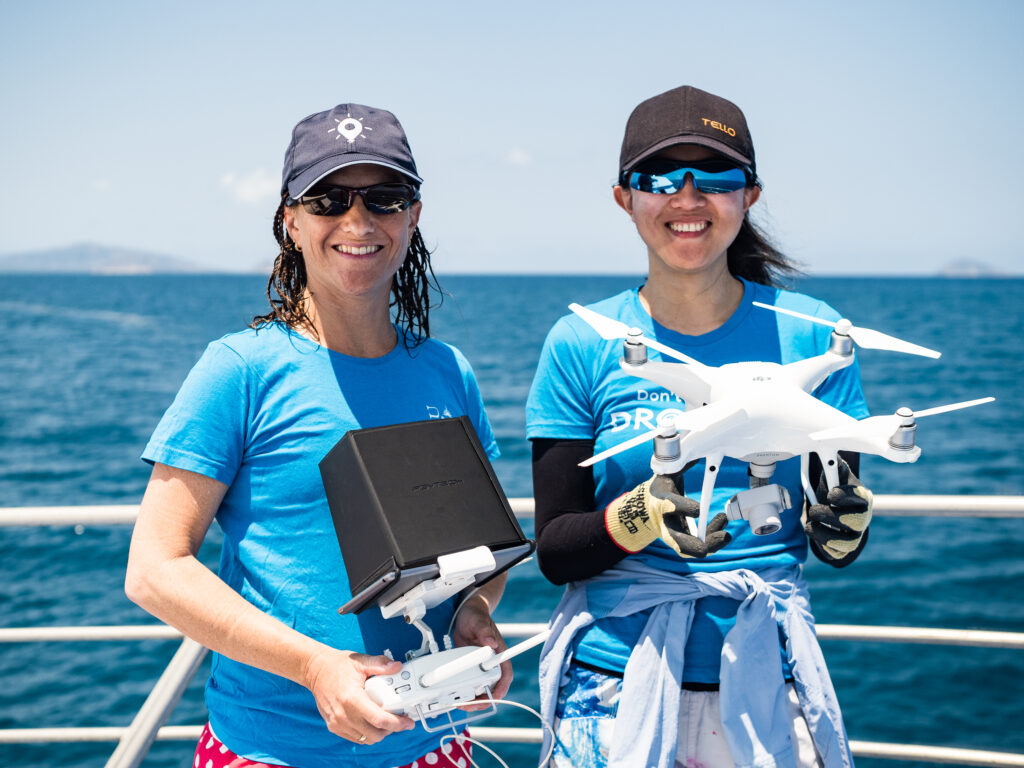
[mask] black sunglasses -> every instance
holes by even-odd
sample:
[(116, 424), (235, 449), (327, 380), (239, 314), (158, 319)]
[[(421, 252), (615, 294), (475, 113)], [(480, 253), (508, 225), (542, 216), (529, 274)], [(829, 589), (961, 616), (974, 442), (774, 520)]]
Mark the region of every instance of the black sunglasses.
[(286, 204), (293, 205), (298, 201), (309, 214), (320, 216), (339, 216), (349, 210), (354, 203), (355, 195), (361, 197), (367, 210), (375, 214), (385, 215), (404, 211), (420, 197), (418, 189), (412, 185), (397, 182), (376, 184), (363, 188), (354, 188), (336, 185), (320, 185), (313, 188), (305, 195), (296, 200), (289, 198)]

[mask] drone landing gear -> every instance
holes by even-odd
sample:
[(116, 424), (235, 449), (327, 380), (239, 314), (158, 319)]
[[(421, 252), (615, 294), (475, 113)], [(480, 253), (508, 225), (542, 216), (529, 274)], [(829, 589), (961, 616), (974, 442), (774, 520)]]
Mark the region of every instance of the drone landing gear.
[(705, 540), (714, 486), (716, 482), (719, 469), (724, 458), (724, 454), (715, 454), (706, 456), (705, 469), (701, 492), (700, 511), (697, 526), (697, 536), (701, 541)]
[[(659, 475), (667, 475), (682, 471), (686, 463), (681, 454), (681, 435), (671, 418), (663, 419), (659, 415), (659, 426), (662, 430), (654, 439), (654, 449), (651, 461), (652, 473)], [(701, 501), (700, 516), (696, 523), (691, 517), (683, 517), (688, 533), (696, 536), (703, 542), (705, 538), (711, 493), (722, 457), (714, 457), (708, 456), (706, 462), (706, 466)]]
[[(829, 489), (836, 487), (840, 484), (838, 469), (839, 459), (838, 452), (816, 451), (824, 472), (826, 482)], [(809, 454), (802, 454), (801, 459), (801, 482), (806, 496), (811, 504), (815, 503), (817, 496), (816, 490), (811, 484), (809, 476)]]
[[(781, 529), (780, 515), (782, 511), (792, 506), (789, 493), (783, 486), (768, 483), (775, 470), (775, 463), (761, 464), (750, 462), (751, 488), (734, 495), (726, 505), (726, 513), (729, 521), (748, 520), (754, 535), (770, 535)], [(671, 474), (682, 470), (685, 464), (681, 454), (681, 439), (679, 433), (669, 421), (664, 425), (661, 433), (654, 438), (654, 452), (651, 462), (652, 471), (656, 474)], [(702, 541), (706, 541), (706, 534), (714, 488), (724, 455), (720, 454), (708, 454), (705, 460), (705, 467), (700, 499), (700, 512), (696, 523), (691, 517), (684, 518), (689, 533)]]

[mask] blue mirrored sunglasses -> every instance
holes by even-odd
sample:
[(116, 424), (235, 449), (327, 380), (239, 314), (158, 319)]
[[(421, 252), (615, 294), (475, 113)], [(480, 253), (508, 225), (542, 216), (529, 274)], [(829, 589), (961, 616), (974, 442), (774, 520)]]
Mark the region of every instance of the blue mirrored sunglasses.
[(639, 165), (622, 180), (631, 188), (645, 192), (659, 194), (675, 194), (683, 189), (687, 176), (691, 177), (697, 190), (706, 194), (715, 194), (731, 192), (753, 185), (755, 181), (750, 173), (743, 168), (725, 161), (715, 159), (706, 161), (694, 161), (683, 163), (660, 160)]

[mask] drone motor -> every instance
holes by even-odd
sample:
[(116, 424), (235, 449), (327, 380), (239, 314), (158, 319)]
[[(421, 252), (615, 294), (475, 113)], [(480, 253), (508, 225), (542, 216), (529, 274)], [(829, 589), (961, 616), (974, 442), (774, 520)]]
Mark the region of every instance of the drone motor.
[(900, 451), (910, 451), (915, 447), (916, 431), (917, 427), (913, 411), (907, 407), (901, 407), (896, 412), (896, 416), (900, 417), (902, 421), (897, 429), (888, 440), (888, 445), (895, 450)]
[(829, 351), (840, 356), (847, 357), (853, 353), (854, 344), (853, 340), (849, 334), (852, 326), (849, 321), (844, 319), (837, 322), (833, 331), (830, 337)]
[(642, 333), (639, 328), (631, 328), (627, 334), (623, 346), (623, 359), (626, 364), (635, 366), (642, 365), (648, 361), (647, 348), (643, 341)]
[(683, 469), (685, 463), (682, 459), (681, 452), (681, 436), (678, 430), (670, 423), (664, 427), (662, 432), (654, 437), (654, 448), (651, 463), (652, 471), (656, 474), (672, 474)]

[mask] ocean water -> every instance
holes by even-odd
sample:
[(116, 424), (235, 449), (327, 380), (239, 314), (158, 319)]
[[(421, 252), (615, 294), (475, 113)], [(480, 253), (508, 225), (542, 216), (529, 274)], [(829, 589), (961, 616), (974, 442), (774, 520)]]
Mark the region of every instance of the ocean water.
[[(137, 456), (184, 377), (209, 340), (241, 327), (266, 305), (263, 278), (243, 276), (120, 277), (0, 275), (0, 505), (9, 506), (138, 503), (149, 473)], [(865, 457), (861, 476), (876, 493), (1021, 494), (1024, 490), (1021, 338), (1024, 333), (1024, 280), (806, 278), (796, 287), (830, 302), (856, 322), (944, 351), (939, 362), (872, 350), (858, 353), (871, 412), (888, 413), (903, 404), (917, 409), (990, 395), (997, 403), (921, 421), (917, 438), (924, 456), (911, 466)], [(812, 560), (806, 569), (818, 622), (1024, 631), (1024, 520), (875, 519), (869, 547), (853, 567), (837, 571)], [(1024, 752), (1024, 651), (825, 641), (823, 645), (852, 739)], [(442, 277), (449, 296), (432, 317), (434, 335), (458, 345), (473, 363), (503, 454), (495, 466), (508, 496), (530, 496), (529, 446), (524, 439), (523, 407), (544, 334), (570, 301), (585, 303), (639, 283), (640, 277)], [(172, 642), (0, 644), (0, 728), (126, 725), (177, 647), (173, 641)], [(0, 626), (149, 623), (153, 620), (126, 600), (122, 591), (128, 527), (0, 528)], [(0, 766), (102, 766), (114, 744), (0, 745)], [(542, 621), (560, 595), (529, 565), (514, 570), (497, 618), (502, 621)], [(170, 720), (177, 724), (203, 722), (203, 668)], [(190, 762), (192, 744), (173, 742), (154, 745), (144, 766), (182, 766)], [(536, 651), (519, 660), (513, 699), (534, 704)], [(535, 747), (499, 745), (499, 752), (514, 766), (536, 765)], [(536, 726), (530, 715), (508, 707), (486, 724)], [(215, 565), (218, 537), (213, 531), (200, 556)], [(863, 759), (861, 766), (914, 764)]]

